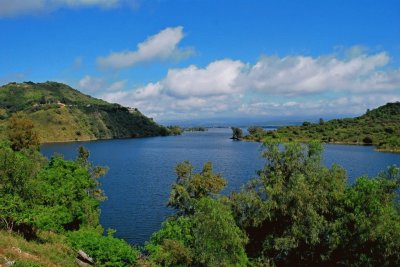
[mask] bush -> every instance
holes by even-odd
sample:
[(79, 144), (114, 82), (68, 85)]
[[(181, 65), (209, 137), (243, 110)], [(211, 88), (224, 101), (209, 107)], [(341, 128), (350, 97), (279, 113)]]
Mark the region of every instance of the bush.
[(95, 260), (96, 266), (105, 266), (116, 267), (132, 265), (136, 263), (139, 256), (139, 251), (131, 246), (123, 240), (113, 237), (111, 231), (107, 236), (103, 236), (101, 231), (91, 228), (85, 228), (77, 231), (71, 232), (68, 235), (68, 239), (70, 243), (75, 249), (82, 250)]

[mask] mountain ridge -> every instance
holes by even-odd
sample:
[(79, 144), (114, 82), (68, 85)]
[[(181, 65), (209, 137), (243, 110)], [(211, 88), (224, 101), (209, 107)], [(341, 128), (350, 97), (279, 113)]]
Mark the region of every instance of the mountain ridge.
[(152, 136), (162, 136), (169, 135), (170, 131), (165, 127), (158, 124), (151, 119), (142, 114), (138, 109), (124, 107), (118, 104), (114, 104), (86, 95), (71, 87), (62, 83), (48, 81), (43, 83), (38, 83), (28, 82), (18, 83), (12, 82), (0, 87), (0, 129), (3, 135), (9, 119), (11, 115), (17, 112), (21, 112), (28, 116), (33, 122), (41, 143), (57, 142), (80, 141), (104, 139), (124, 138), (128, 138)]

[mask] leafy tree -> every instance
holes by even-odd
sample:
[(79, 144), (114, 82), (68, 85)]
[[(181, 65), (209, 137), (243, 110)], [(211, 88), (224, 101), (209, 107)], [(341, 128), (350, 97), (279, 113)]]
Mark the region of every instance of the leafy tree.
[(191, 217), (187, 216), (180, 216), (178, 217), (173, 217), (168, 219), (163, 223), (162, 228), (151, 236), (150, 241), (146, 243), (145, 248), (150, 254), (150, 260), (153, 262), (162, 266), (184, 266), (191, 265), (195, 256), (191, 248), (191, 244), (193, 243), (193, 235), (192, 231), (193, 227), (193, 221)]
[(30, 186), (32, 181), (37, 174), (44, 163), (44, 158), (37, 153), (33, 152), (28, 154), (27, 151), (14, 151), (6, 144), (0, 144), (0, 226), (10, 231), (15, 229), (20, 225), (29, 221), (29, 215), (33, 188)]
[(236, 265), (241, 266), (246, 265), (248, 260), (244, 248), (247, 238), (236, 224), (229, 206), (218, 200), (212, 198), (225, 186), (226, 182), (219, 174), (214, 174), (211, 163), (207, 162), (200, 173), (193, 174), (193, 166), (187, 161), (176, 165), (177, 180), (173, 186), (168, 205), (174, 207), (179, 211), (177, 215), (170, 217), (163, 225), (162, 229), (152, 235), (150, 241), (146, 244), (146, 248), (149, 252), (151, 261), (162, 266), (229, 266)]
[(193, 173), (193, 166), (187, 161), (186, 161), (177, 165), (176, 170), (177, 178), (176, 183), (173, 184), (168, 203), (168, 206), (173, 207), (178, 210), (183, 214), (191, 214), (194, 212), (194, 208), (196, 201), (204, 197), (219, 193), (226, 184), (226, 182), (220, 174), (215, 174), (213, 171), (212, 163), (210, 162), (205, 163), (201, 172), (196, 174)]
[(146, 248), (150, 253), (150, 259), (157, 264), (164, 266), (186, 266), (190, 265), (199, 266), (245, 266), (248, 261), (244, 248), (247, 241), (247, 237), (238, 227), (235, 222), (229, 207), (217, 200), (207, 197), (203, 197), (197, 202), (194, 214), (172, 218), (164, 223), (162, 229), (152, 235), (150, 242), (146, 243)]
[(34, 125), (32, 121), (26, 115), (21, 112), (17, 112), (12, 115), (9, 121), (8, 131), (7, 132), (9, 141), (10, 139), (12, 150), (19, 151), (25, 148), (35, 150), (39, 150), (39, 146), (40, 144), (37, 133), (34, 130)]
[(398, 208), (398, 194), (400, 187), (400, 169), (392, 165), (388, 170), (375, 179), (371, 179), (364, 177), (357, 179), (356, 183), (347, 189), (345, 197), (343, 202), (339, 221), (338, 230), (341, 237), (341, 241), (338, 247), (334, 252), (332, 256), (332, 261), (340, 263), (344, 265), (363, 266), (399, 266), (400, 262), (400, 256), (398, 252), (400, 251), (400, 216)]
[(34, 200), (33, 219), (34, 224), (41, 229), (60, 231), (64, 229), (78, 229), (82, 225), (98, 226), (99, 212), (99, 201), (97, 193), (98, 187), (98, 183), (92, 177), (88, 170), (76, 162), (64, 160), (60, 157), (53, 157), (47, 166), (40, 171), (34, 181), (32, 181), (32, 186), (35, 196)]
[(232, 195), (232, 206), (237, 222), (247, 231), (249, 238), (248, 252), (253, 256), (265, 256), (271, 259), (277, 264), (297, 264), (304, 265), (321, 263), (330, 255), (331, 251), (337, 244), (337, 238), (334, 234), (335, 222), (330, 219), (343, 195), (346, 179), (344, 170), (336, 166), (329, 169), (322, 166), (321, 161), (322, 146), (317, 143), (310, 143), (305, 152), (300, 144), (287, 144), (282, 151), (276, 143), (269, 143), (264, 153), (267, 163), (259, 173), (259, 177), (248, 184), (244, 191)]
[(24, 149), (20, 151), (14, 151), (6, 144), (1, 144), (0, 153), (0, 226), (9, 230), (21, 231), (28, 238), (35, 237), (35, 229), (50, 230), (60, 232), (66, 230), (77, 229), (82, 225), (98, 226), (99, 216), (99, 201), (105, 197), (99, 192), (97, 178), (103, 172), (95, 171), (98, 167), (94, 167), (82, 157), (77, 162), (64, 160), (60, 157), (53, 157), (48, 163), (38, 152)]
[(243, 133), (242, 129), (235, 127), (230, 128), (232, 129), (232, 138), (230, 139), (239, 140), (243, 137)]
[(247, 237), (239, 228), (236, 224), (229, 208), (217, 200), (209, 198), (202, 198), (197, 205), (195, 214), (193, 216), (193, 247), (194, 255), (196, 255), (195, 260), (204, 266), (246, 266), (248, 261), (244, 246), (247, 242)]
[(335, 165), (330, 168), (324, 167), (321, 162), (322, 146), (314, 142), (303, 147), (299, 144), (288, 144), (281, 148), (275, 143), (268, 144), (263, 156), (268, 160), (265, 166), (259, 173), (259, 177), (248, 183), (242, 191), (231, 195), (231, 205), (237, 224), (246, 231), (249, 237), (247, 251), (250, 255), (268, 263), (284, 266), (330, 266), (334, 265), (367, 266), (398, 266), (400, 261), (398, 253), (400, 249), (400, 216), (399, 211), (400, 169), (392, 166), (388, 171), (373, 179), (361, 177), (351, 186), (346, 186), (346, 178), (344, 170)]

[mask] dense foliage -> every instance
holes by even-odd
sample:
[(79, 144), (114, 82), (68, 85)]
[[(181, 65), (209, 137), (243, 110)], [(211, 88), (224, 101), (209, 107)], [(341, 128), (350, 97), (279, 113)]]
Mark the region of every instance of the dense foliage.
[(314, 142), (304, 148), (298, 144), (288, 144), (282, 149), (275, 143), (269, 143), (263, 155), (268, 160), (265, 166), (259, 173), (259, 177), (253, 180), (240, 192), (231, 194), (231, 204), (238, 225), (245, 230), (249, 238), (247, 249), (249, 256), (265, 260), (269, 263), (280, 265), (314, 265), (353, 265), (360, 266), (381, 264), (391, 266), (400, 265), (400, 243), (398, 242), (400, 234), (400, 217), (397, 200), (400, 183), (400, 168), (393, 167), (375, 179), (359, 178), (354, 185), (347, 185), (345, 171), (338, 166), (324, 167), (321, 162), (322, 145)]
[(96, 260), (96, 266), (104, 266), (115, 267), (132, 266), (136, 263), (139, 256), (139, 251), (120, 239), (113, 237), (111, 232), (104, 236), (101, 229), (99, 230), (91, 228), (84, 228), (79, 230), (68, 233), (68, 239), (73, 248), (80, 249), (84, 251)]
[(5, 129), (10, 121), (10, 117), (16, 112), (23, 114), (30, 118), (35, 126), (40, 142), (104, 139), (114, 138), (137, 137), (163, 135), (169, 135), (170, 131), (166, 128), (159, 125), (136, 109), (129, 109), (116, 104), (111, 104), (99, 99), (94, 98), (83, 94), (76, 90), (64, 84), (53, 82), (38, 83), (26, 82), (24, 83), (10, 83), (0, 87), (0, 127)]
[[(0, 229), (9, 232), (3, 240), (17, 240), (11, 233), (19, 233), (28, 240), (45, 244), (59, 246), (62, 242), (42, 237), (48, 233), (56, 236), (58, 240), (64, 240), (67, 235), (70, 246), (62, 245), (67, 252), (65, 254), (57, 253), (71, 258), (73, 249), (80, 250), (86, 250), (94, 259), (96, 266), (121, 266), (132, 265), (137, 261), (139, 252), (124, 241), (115, 238), (111, 235), (103, 236), (99, 221), (99, 202), (105, 198), (104, 194), (99, 188), (98, 178), (105, 174), (106, 168), (92, 165), (89, 160), (89, 151), (82, 147), (79, 148), (76, 160), (65, 160), (59, 156), (55, 156), (48, 160), (39, 153), (37, 146), (32, 146), (30, 142), (26, 142), (27, 136), (34, 135), (32, 127), (24, 129), (10, 127), (10, 131), (17, 131), (23, 137), (15, 139), (13, 134), (9, 134), (10, 141), (0, 143)], [(16, 266), (42, 266), (43, 260), (34, 256), (29, 256), (27, 261), (21, 255), (13, 253), (15, 248), (6, 246), (5, 248), (0, 248), (0, 256), (6, 251), (3, 257), (11, 255), (17, 259)], [(29, 245), (26, 247), (40, 249), (47, 246)], [(23, 117), (24, 124), (31, 125), (30, 120)], [(62, 259), (48, 259), (52, 262), (62, 262)], [(44, 253), (52, 258), (52, 253)]]
[(172, 187), (169, 205), (177, 209), (177, 213), (165, 221), (161, 229), (152, 236), (146, 247), (150, 255), (149, 259), (156, 265), (165, 266), (315, 266), (349, 265), (354, 266), (398, 266), (400, 262), (400, 214), (399, 198), (400, 182), (400, 169), (393, 166), (375, 178), (360, 177), (354, 184), (347, 184), (346, 171), (336, 164), (329, 168), (325, 167), (321, 162), (322, 146), (319, 142), (312, 142), (305, 146), (295, 143), (290, 143), (282, 147), (276, 143), (268, 143), (263, 154), (266, 160), (264, 168), (238, 192), (233, 192), (228, 198), (217, 195), (225, 184), (219, 175), (213, 174), (211, 164), (207, 163), (200, 173), (193, 173), (193, 168), (187, 161), (177, 165), (177, 181)]
[(150, 241), (146, 244), (146, 248), (150, 253), (150, 260), (159, 266), (175, 266), (179, 265), (186, 266), (245, 266), (248, 262), (244, 247), (247, 241), (246, 235), (236, 224), (229, 206), (221, 200), (212, 197), (224, 187), (226, 181), (218, 174), (214, 174), (210, 162), (206, 163), (200, 173), (193, 174), (193, 167), (187, 161), (178, 165), (176, 169), (177, 177), (170, 196), (169, 205), (179, 210), (177, 215), (169, 218), (163, 225), (162, 229), (153, 234)]
[(300, 126), (289, 126), (280, 128), (275, 131), (266, 131), (258, 127), (249, 127), (249, 134), (245, 139), (254, 141), (275, 140), (280, 140), (281, 142), (294, 141), (307, 142), (311, 140), (320, 140), (321, 142), (332, 143), (360, 144), (375, 145), (380, 150), (400, 152), (400, 101), (394, 103), (390, 103), (373, 110), (369, 110), (362, 116), (350, 119), (336, 119), (325, 122), (322, 118), (318, 123), (305, 122)]
[[(57, 155), (48, 160), (39, 153), (37, 146), (28, 141), (34, 134), (32, 127), (27, 127), (25, 132), (20, 128), (10, 127), (9, 131), (21, 132), (20, 138), (15, 139), (13, 134), (8, 134), (9, 140), (0, 144), (0, 243), (20, 244), (30, 252), (41, 251), (52, 264), (48, 264), (41, 258), (21, 258), (22, 252), (15, 252), (12, 246), (0, 247), (0, 256), (7, 257), (11, 255), (17, 259), (17, 266), (53, 266), (55, 261), (65, 265), (66, 260), (56, 257), (65, 257), (71, 261), (78, 250), (84, 250), (94, 261), (96, 266), (132, 266), (139, 264), (146, 266), (388, 266), (400, 266), (400, 168), (392, 166), (374, 178), (360, 177), (352, 184), (348, 184), (345, 170), (335, 164), (329, 168), (322, 164), (322, 145), (318, 142), (310, 142), (306, 145), (291, 142), (281, 146), (276, 142), (267, 142), (262, 155), (266, 161), (265, 166), (239, 191), (226, 196), (219, 195), (227, 183), (220, 174), (214, 172), (211, 162), (206, 162), (200, 172), (195, 172), (193, 166), (187, 161), (176, 165), (176, 178), (167, 204), (177, 211), (165, 221), (159, 231), (155, 232), (145, 246), (144, 256), (124, 241), (114, 237), (111, 230), (105, 237), (99, 222), (99, 202), (106, 197), (99, 188), (98, 178), (106, 172), (105, 168), (94, 166), (89, 161), (89, 152), (84, 147), (79, 148), (76, 160), (65, 160)], [(262, 129), (255, 127), (248, 130), (253, 135), (262, 133)], [(21, 240), (15, 233), (22, 234), (29, 242)], [(22, 116), (25, 125), (32, 125), (29, 120)], [(52, 253), (44, 250), (52, 247), (58, 248)], [(329, 123), (321, 121), (320, 125)]]

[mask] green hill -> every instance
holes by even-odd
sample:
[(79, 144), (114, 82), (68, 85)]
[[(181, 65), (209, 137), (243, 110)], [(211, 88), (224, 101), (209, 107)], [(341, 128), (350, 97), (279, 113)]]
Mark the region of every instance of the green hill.
[(136, 109), (129, 109), (118, 104), (111, 104), (107, 102), (84, 94), (64, 84), (55, 82), (36, 83), (28, 82), (23, 83), (10, 83), (0, 87), (0, 127), (2, 135), (4, 136), (4, 130), (7, 125), (8, 118), (15, 112), (22, 112), (29, 116), (33, 121), (41, 142), (52, 142), (82, 140), (141, 137), (150, 136), (169, 135), (169, 129), (159, 125)]
[(304, 122), (302, 126), (288, 126), (280, 128), (275, 131), (265, 131), (259, 128), (252, 127), (251, 134), (243, 139), (254, 141), (260, 141), (266, 139), (275, 139), (283, 142), (292, 141), (306, 142), (312, 140), (319, 140), (326, 143), (361, 144), (362, 145), (375, 145), (379, 150), (388, 151), (400, 152), (400, 101), (394, 103), (390, 103), (372, 110), (368, 110), (364, 115), (354, 118), (336, 119), (325, 122), (321, 119), (319, 123)]

